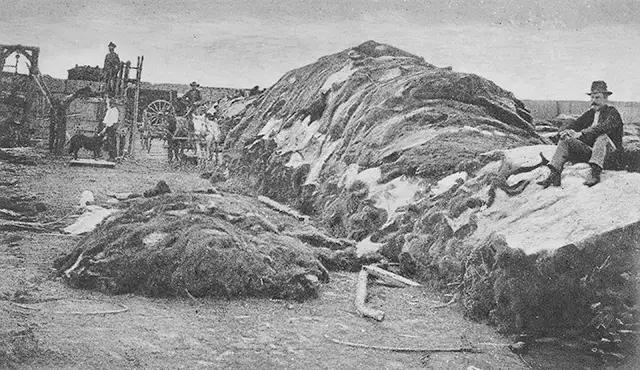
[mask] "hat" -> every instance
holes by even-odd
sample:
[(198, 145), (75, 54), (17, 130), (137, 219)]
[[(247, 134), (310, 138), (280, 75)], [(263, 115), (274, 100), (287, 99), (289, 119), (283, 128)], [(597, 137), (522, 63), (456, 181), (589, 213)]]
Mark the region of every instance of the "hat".
[(115, 49), (116, 46), (117, 45), (112, 42), (110, 42), (108, 46), (109, 47), (114, 47)]
[(201, 86), (196, 82), (194, 81), (190, 83), (190, 86), (193, 87), (197, 87)]
[(601, 93), (606, 95), (610, 95), (613, 93), (609, 91), (608, 92), (608, 88), (606, 82), (601, 80), (596, 80), (598, 81), (593, 81), (591, 87), (591, 92), (586, 95), (591, 95), (597, 93)]

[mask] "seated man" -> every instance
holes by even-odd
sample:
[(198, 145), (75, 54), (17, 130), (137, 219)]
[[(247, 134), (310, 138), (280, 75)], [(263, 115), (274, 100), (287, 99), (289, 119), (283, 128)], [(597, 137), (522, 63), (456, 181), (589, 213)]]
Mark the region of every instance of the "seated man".
[(188, 109), (193, 113), (197, 107), (203, 104), (201, 92), (197, 89), (200, 85), (195, 81), (190, 84), (190, 90), (185, 93), (182, 97), (186, 104)]
[(588, 186), (592, 186), (600, 182), (600, 175), (605, 165), (616, 164), (622, 151), (623, 122), (619, 113), (615, 107), (608, 105), (608, 96), (612, 94), (604, 81), (593, 81), (591, 88), (591, 108), (583, 114), (574, 122), (568, 125), (564, 130), (559, 133), (559, 143), (553, 158), (548, 165), (551, 172), (545, 180), (537, 183), (547, 189), (550, 185), (561, 186), (561, 175), (565, 162), (569, 161), (574, 163), (587, 162), (591, 168), (591, 173), (584, 183)]

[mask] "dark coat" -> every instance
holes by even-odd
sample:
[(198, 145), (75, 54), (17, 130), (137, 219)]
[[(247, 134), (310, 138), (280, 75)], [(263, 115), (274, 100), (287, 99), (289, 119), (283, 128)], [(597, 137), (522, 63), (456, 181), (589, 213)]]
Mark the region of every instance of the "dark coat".
[(184, 99), (190, 104), (194, 104), (198, 102), (202, 101), (202, 97), (200, 91), (194, 88), (194, 89), (189, 90), (188, 92), (183, 95), (183, 99)]
[(104, 65), (103, 70), (106, 76), (115, 76), (117, 73), (120, 67), (120, 60), (118, 54), (114, 52), (109, 52), (105, 57)]
[(590, 109), (584, 113), (574, 122), (563, 128), (570, 129), (580, 133), (578, 139), (590, 146), (593, 146), (598, 136), (605, 134), (609, 136), (619, 152), (623, 150), (622, 140), (623, 132), (623, 123), (620, 115), (616, 108), (612, 106), (606, 105), (601, 108), (598, 123), (591, 128), (596, 110)]

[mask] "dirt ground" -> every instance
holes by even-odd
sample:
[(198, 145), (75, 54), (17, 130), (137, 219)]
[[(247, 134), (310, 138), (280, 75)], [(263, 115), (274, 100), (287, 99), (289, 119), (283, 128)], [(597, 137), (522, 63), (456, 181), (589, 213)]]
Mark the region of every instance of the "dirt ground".
[[(187, 298), (157, 299), (130, 295), (110, 296), (95, 292), (72, 289), (54, 275), (53, 260), (71, 250), (80, 238), (65, 235), (10, 232), (0, 236), (0, 334), (14, 330), (31, 330), (38, 345), (22, 363), (12, 365), (17, 369), (396, 369), (590, 369), (608, 368), (601, 359), (559, 346), (536, 347), (520, 357), (506, 348), (514, 339), (501, 336), (491, 327), (465, 319), (457, 305), (432, 308), (450, 298), (427, 288), (401, 289), (372, 285), (369, 304), (386, 312), (386, 319), (379, 323), (356, 316), (352, 303), (357, 276), (353, 273), (332, 273), (330, 283), (324, 285), (318, 299), (300, 303), (289, 301), (247, 299), (237, 300), (191, 299)], [(48, 206), (45, 216), (55, 220), (74, 212), (82, 190), (92, 190), (98, 203), (106, 202), (108, 192), (141, 192), (151, 187), (159, 180), (165, 180), (174, 192), (211, 186), (194, 170), (170, 168), (165, 162), (161, 146), (157, 141), (151, 154), (137, 152), (136, 159), (122, 162), (114, 169), (68, 167), (68, 158), (49, 158), (38, 166), (16, 166), (17, 187), (31, 193)], [(402, 353), (370, 348), (356, 348), (333, 342), (332, 339), (376, 346), (421, 348), (454, 348), (473, 346), (481, 353), (438, 353), (410, 352)], [(27, 309), (20, 306), (20, 302), (37, 303), (40, 310)]]

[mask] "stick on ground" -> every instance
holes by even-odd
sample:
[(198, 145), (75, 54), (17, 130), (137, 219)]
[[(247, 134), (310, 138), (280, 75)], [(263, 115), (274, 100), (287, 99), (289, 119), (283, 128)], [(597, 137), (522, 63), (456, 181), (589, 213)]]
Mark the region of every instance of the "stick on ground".
[(433, 353), (440, 352), (453, 352), (476, 353), (482, 353), (478, 350), (470, 347), (442, 348), (417, 348), (397, 347), (393, 347), (370, 345), (359, 343), (350, 342), (342, 341), (329, 337), (325, 335), (325, 338), (330, 341), (335, 343), (352, 347), (361, 348), (381, 350), (391, 351), (396, 352), (429, 352)]
[(185, 291), (187, 295), (194, 303), (199, 304), (198, 300), (185, 288)]
[(117, 314), (125, 312), (129, 310), (128, 306), (118, 303), (113, 303), (121, 308), (113, 310), (93, 311), (86, 311), (88, 312), (80, 311), (62, 311), (44, 310), (44, 309), (14, 302), (10, 302), (11, 305), (25, 309), (37, 311), (41, 311), (56, 314), (79, 315), (96, 315)]

